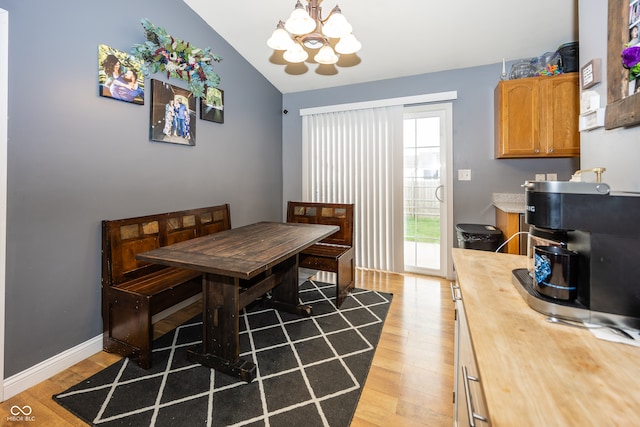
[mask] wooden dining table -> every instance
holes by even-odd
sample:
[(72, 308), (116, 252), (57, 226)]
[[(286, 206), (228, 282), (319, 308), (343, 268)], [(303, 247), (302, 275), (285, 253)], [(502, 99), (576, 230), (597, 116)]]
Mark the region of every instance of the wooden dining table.
[(187, 359), (250, 382), (256, 377), (256, 367), (254, 362), (240, 358), (239, 321), (242, 310), (252, 302), (270, 292), (269, 298), (262, 298), (265, 303), (274, 308), (304, 316), (311, 315), (311, 306), (300, 304), (298, 288), (298, 253), (339, 230), (339, 226), (311, 224), (268, 222), (260, 222), (253, 224), (166, 246), (136, 255), (138, 260), (169, 266), (196, 270), (203, 273), (203, 342), (187, 350)]

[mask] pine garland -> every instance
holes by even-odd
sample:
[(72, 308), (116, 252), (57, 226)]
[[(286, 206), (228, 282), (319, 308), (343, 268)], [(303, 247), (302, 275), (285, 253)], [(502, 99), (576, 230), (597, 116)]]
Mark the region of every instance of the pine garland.
[(203, 97), (205, 86), (212, 87), (217, 87), (220, 81), (220, 76), (213, 70), (212, 61), (220, 62), (223, 58), (211, 52), (210, 48), (202, 49), (194, 47), (189, 43), (171, 36), (162, 28), (154, 26), (147, 18), (141, 20), (147, 41), (143, 44), (135, 44), (132, 49), (132, 54), (143, 62), (142, 71), (145, 76), (159, 72), (166, 72), (167, 78), (173, 77), (187, 81), (189, 89), (196, 97)]

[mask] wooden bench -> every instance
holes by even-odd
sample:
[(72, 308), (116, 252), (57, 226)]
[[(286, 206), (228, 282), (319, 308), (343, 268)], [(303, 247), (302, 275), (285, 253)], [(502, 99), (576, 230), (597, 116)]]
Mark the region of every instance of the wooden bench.
[(190, 270), (152, 264), (136, 260), (136, 254), (190, 239), (230, 229), (230, 213), (229, 204), (218, 206), (123, 219), (102, 221), (102, 296), (103, 342), (105, 351), (136, 359), (141, 368), (151, 368), (153, 332), (152, 317), (157, 314), (202, 292), (202, 273)]
[(354, 204), (298, 202), (289, 201), (287, 211), (287, 222), (291, 222), (317, 224), (336, 225), (340, 227), (339, 231), (306, 249), (299, 254), (299, 266), (312, 269), (336, 273), (336, 307), (340, 307), (342, 303), (354, 286), (355, 274), (354, 256), (355, 252), (353, 237), (354, 231), (353, 224)]

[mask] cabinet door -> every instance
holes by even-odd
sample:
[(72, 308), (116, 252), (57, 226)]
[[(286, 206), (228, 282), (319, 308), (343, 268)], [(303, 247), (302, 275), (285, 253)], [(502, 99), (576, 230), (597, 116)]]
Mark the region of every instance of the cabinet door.
[(465, 385), (463, 381), (463, 377), (461, 368), (460, 351), (461, 347), (460, 324), (461, 321), (459, 311), (463, 307), (460, 300), (459, 287), (454, 283), (450, 284), (455, 309), (454, 350), (454, 423), (454, 427), (466, 427), (470, 425), (470, 421), (466, 407), (465, 392)]
[(580, 136), (578, 127), (579, 113), (579, 90), (578, 73), (570, 73), (541, 80), (541, 98), (544, 103), (540, 120), (541, 135), (546, 142), (543, 146), (546, 156), (557, 157), (578, 156), (580, 152)]
[(580, 154), (580, 136), (578, 128), (579, 108), (579, 77), (578, 72), (549, 77), (537, 77), (514, 80), (500, 81), (494, 92), (495, 100), (495, 118), (496, 158), (572, 157)]
[[(503, 233), (505, 241), (511, 238), (502, 250), (504, 253), (526, 255), (526, 246), (527, 237), (525, 235), (517, 234), (516, 233), (527, 231), (529, 229), (523, 219), (523, 214), (520, 213), (506, 212), (496, 207), (495, 211), (496, 225)], [(522, 250), (523, 246), (525, 250)]]
[(539, 97), (538, 81), (535, 77), (515, 80), (508, 80), (499, 82), (494, 94), (496, 145), (496, 157), (528, 157), (537, 156), (541, 151), (539, 129)]
[(473, 349), (472, 342), (464, 310), (464, 302), (459, 298), (456, 302), (457, 338), (456, 344), (457, 348), (456, 370), (457, 378), (456, 411), (455, 415), (458, 426), (467, 426), (478, 427), (490, 426), (485, 398), (479, 379), (477, 366)]
[(465, 386), (463, 373), (461, 368), (466, 356), (463, 356), (463, 360), (461, 362), (460, 355), (461, 342), (460, 337), (460, 323), (459, 304), (455, 301), (455, 339), (454, 380), (454, 426), (461, 427), (466, 427), (470, 425), (470, 420), (466, 404)]

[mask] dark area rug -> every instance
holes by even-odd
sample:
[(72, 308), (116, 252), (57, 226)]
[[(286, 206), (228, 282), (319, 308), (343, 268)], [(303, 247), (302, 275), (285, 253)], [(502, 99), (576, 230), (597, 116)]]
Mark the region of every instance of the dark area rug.
[(153, 367), (145, 371), (127, 357), (63, 392), (53, 396), (54, 400), (90, 425), (97, 426), (272, 426), (348, 426), (351, 421), (367, 375), (391, 300), (392, 294), (356, 289), (337, 311), (334, 305), (335, 285), (306, 280), (301, 286), (300, 301), (313, 307), (312, 317), (304, 318), (255, 305), (248, 308), (241, 317), (241, 357), (257, 364), (257, 377), (250, 384), (186, 360), (186, 348), (201, 341), (202, 331), (201, 316), (194, 318), (153, 342)]

